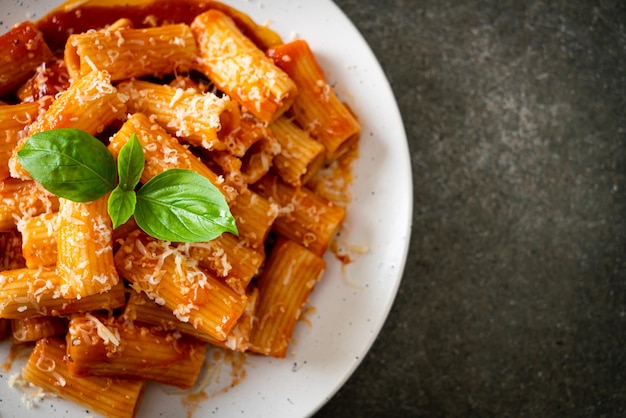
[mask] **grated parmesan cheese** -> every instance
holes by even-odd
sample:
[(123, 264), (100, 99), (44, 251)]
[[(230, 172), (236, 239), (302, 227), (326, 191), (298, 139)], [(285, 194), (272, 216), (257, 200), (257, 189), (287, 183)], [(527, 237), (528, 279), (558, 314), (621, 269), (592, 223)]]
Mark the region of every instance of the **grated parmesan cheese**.
[(85, 317), (90, 320), (95, 324), (97, 333), (99, 337), (103, 340), (105, 344), (111, 343), (116, 346), (119, 346), (120, 342), (119, 337), (119, 333), (116, 328), (114, 333), (97, 318), (90, 313), (86, 313)]

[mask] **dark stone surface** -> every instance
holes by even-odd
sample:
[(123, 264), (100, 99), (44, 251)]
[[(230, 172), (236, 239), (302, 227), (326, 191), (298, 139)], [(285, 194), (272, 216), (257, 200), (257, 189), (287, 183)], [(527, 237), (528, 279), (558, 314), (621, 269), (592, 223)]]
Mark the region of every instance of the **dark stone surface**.
[(369, 355), (344, 387), (316, 416), (320, 418), (349, 416), (626, 417), (626, 3), (622, 1), (523, 1), (335, 0), (363, 33), (381, 62), (397, 98), (405, 124), (413, 166), (415, 208), (410, 253), (401, 287), (387, 322)]

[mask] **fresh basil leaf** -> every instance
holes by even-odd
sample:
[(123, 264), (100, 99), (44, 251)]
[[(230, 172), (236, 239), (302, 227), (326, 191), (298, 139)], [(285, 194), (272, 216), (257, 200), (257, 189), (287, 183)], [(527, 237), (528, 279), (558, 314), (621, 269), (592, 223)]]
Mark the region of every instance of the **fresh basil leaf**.
[(108, 212), (111, 218), (114, 229), (128, 221), (133, 214), (135, 210), (137, 199), (136, 194), (134, 190), (124, 190), (117, 186), (111, 193), (108, 200)]
[(209, 180), (193, 171), (182, 169), (171, 169), (161, 173), (142, 186), (137, 195), (138, 199), (135, 211), (135, 220), (140, 228), (150, 235), (158, 239), (174, 242), (204, 242), (212, 240), (224, 232), (238, 233), (233, 216), (223, 195)]
[(133, 133), (125, 145), (120, 150), (118, 157), (118, 164), (119, 186), (122, 190), (129, 191), (133, 190), (139, 181), (143, 171), (145, 162), (143, 149), (135, 133)]
[(95, 200), (103, 196), (108, 192), (114, 189), (116, 180), (116, 166), (114, 158), (104, 144), (91, 135), (81, 130), (68, 128), (53, 130), (37, 133), (28, 138), (22, 149), (18, 153), (18, 159), (23, 168), (27, 170), (32, 178), (42, 184), (45, 189), (58, 196), (77, 202), (86, 202)]

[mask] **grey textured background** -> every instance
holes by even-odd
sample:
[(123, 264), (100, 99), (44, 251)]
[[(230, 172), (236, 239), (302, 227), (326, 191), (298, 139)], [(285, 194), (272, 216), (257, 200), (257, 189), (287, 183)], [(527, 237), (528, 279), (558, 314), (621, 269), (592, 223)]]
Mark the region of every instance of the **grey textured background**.
[(317, 417), (459, 416), (496, 417), (626, 417), (626, 1), (521, 1), (335, 0), (366, 38), (385, 70), (398, 101), (408, 137), (413, 169), (415, 207), (410, 254), (397, 300), (373, 349), (345, 386), (318, 412)]

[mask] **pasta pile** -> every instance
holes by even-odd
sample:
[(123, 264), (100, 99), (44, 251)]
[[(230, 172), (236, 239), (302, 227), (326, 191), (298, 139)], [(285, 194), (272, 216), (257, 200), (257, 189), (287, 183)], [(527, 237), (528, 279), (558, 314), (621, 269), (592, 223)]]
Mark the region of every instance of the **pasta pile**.
[[(69, 35), (62, 52), (52, 51), (34, 22), (21, 22), (0, 38), (0, 132), (0, 246), (2, 250), (0, 278), (0, 324), (16, 343), (35, 343), (22, 375), (29, 382), (107, 416), (128, 417), (136, 415), (146, 379), (190, 389), (203, 366), (207, 344), (243, 352), (285, 358), (292, 333), (311, 291), (325, 270), (324, 255), (345, 218), (345, 205), (311, 188), (320, 169), (355, 148), (362, 127), (328, 83), (306, 40), (285, 42), (232, 7), (209, 1), (207, 9), (187, 23), (156, 22), (148, 18), (142, 28), (124, 17), (108, 25)], [(115, 158), (133, 133), (137, 136), (146, 157), (141, 184), (170, 168), (190, 169), (204, 176), (225, 195), (240, 235), (225, 233), (208, 243), (165, 242), (147, 235), (131, 220), (114, 230), (106, 211), (108, 195), (91, 202), (74, 202), (46, 192), (20, 164), (16, 154), (32, 134), (59, 128), (77, 128), (100, 138)]]

